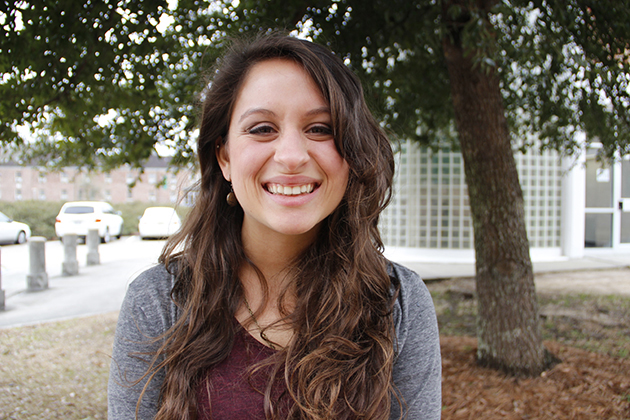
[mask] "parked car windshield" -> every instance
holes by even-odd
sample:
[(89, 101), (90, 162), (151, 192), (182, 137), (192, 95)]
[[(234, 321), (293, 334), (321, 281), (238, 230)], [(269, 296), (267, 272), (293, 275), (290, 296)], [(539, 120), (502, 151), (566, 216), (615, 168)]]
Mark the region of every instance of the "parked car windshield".
[(94, 213), (94, 208), (89, 206), (74, 206), (72, 207), (67, 207), (64, 211), (64, 213), (73, 214), (81, 214)]
[(4, 214), (0, 212), (0, 222), (9, 222), (12, 220), (9, 217)]

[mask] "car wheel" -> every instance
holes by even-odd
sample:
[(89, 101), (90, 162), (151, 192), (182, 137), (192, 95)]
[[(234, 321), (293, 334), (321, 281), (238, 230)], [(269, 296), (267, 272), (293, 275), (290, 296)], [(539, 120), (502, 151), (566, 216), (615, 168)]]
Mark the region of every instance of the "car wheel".
[(16, 244), (22, 244), (26, 243), (26, 234), (24, 231), (20, 231), (18, 234), (16, 241)]
[(111, 241), (111, 237), (110, 234), (109, 229), (106, 229), (106, 230), (103, 237), (101, 238), (101, 242), (103, 243), (107, 243)]

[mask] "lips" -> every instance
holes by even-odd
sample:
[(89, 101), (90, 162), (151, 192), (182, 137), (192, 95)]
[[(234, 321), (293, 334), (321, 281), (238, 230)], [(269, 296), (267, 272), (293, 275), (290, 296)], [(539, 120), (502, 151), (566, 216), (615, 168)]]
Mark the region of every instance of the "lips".
[(285, 185), (273, 183), (269, 183), (265, 185), (265, 189), (272, 194), (278, 195), (291, 196), (296, 196), (311, 193), (319, 186), (313, 183), (298, 185)]

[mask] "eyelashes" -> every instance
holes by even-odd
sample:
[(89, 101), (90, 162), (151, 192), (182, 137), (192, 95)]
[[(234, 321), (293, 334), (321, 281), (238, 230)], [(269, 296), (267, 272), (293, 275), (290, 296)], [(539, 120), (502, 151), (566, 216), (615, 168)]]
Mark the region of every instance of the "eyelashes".
[[(331, 127), (325, 124), (314, 124), (306, 129), (306, 133), (313, 136), (318, 137), (330, 137), (333, 135), (333, 131)], [(250, 128), (246, 129), (246, 132), (251, 135), (258, 136), (269, 136), (277, 133), (277, 129), (273, 126), (268, 124), (260, 124), (262, 125), (257, 125)]]
[(312, 127), (308, 129), (308, 131), (314, 134), (326, 135), (327, 136), (332, 136), (333, 132), (332, 128), (330, 126), (326, 125), (316, 125)]
[(274, 128), (268, 125), (261, 125), (248, 129), (247, 128), (247, 133), (255, 135), (265, 135), (272, 134), (276, 131), (275, 130)]

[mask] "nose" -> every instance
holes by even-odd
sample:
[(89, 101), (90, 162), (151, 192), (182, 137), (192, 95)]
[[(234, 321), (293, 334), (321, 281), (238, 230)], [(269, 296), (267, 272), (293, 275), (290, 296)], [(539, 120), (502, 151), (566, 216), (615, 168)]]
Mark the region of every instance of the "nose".
[(276, 139), (276, 146), (274, 160), (290, 171), (296, 171), (307, 162), (310, 158), (308, 151), (307, 142), (308, 140), (298, 130), (281, 134), (280, 137)]

